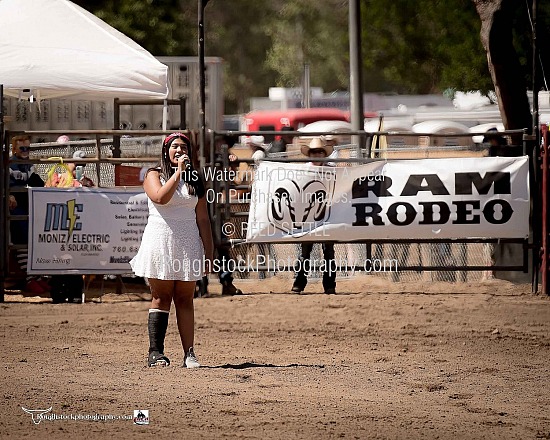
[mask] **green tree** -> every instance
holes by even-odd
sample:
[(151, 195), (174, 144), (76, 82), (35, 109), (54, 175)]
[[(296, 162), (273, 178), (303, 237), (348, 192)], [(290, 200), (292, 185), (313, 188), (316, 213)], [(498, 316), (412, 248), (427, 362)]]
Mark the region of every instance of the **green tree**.
[(365, 74), (365, 90), (372, 92), (386, 91), (400, 93), (432, 93), (441, 92), (450, 87), (461, 90), (481, 89), (486, 90), (492, 89), (486, 60), (479, 36), (480, 23), (474, 6), (470, 0), (452, 0), (442, 1), (430, 0), (382, 2), (378, 0), (364, 0), (362, 6), (362, 36)]
[(320, 2), (314, 0), (278, 1), (259, 0), (252, 2), (245, 0), (234, 0), (230, 2), (211, 0), (206, 9), (206, 54), (224, 57), (225, 63), (225, 76), (226, 110), (235, 109), (238, 113), (248, 110), (248, 99), (253, 96), (267, 96), (269, 86), (297, 87), (301, 85), (304, 63), (310, 63), (311, 83), (329, 90), (347, 88), (348, 76), (347, 37), (347, 1), (331, 0)]
[[(270, 86), (301, 86), (304, 62), (310, 64), (311, 84), (329, 91), (349, 88), (348, 0), (210, 0), (205, 11), (206, 56), (221, 56), (225, 61), (224, 87), (227, 113), (246, 111), (251, 96), (266, 96)], [(364, 91), (371, 92), (411, 93), (440, 93), (447, 89), (488, 91), (496, 88), (488, 66), (487, 54), (480, 38), (481, 23), (476, 4), (491, 4), (500, 0), (392, 0), (361, 0)], [(80, 4), (140, 44), (154, 55), (197, 56), (197, 0), (75, 0)], [(531, 33), (527, 3), (505, 0), (507, 10), (507, 28), (519, 62), (515, 65), (527, 88), (531, 84)], [(550, 39), (550, 2), (539, 1), (539, 43), (543, 44)], [(544, 73), (550, 72), (550, 51), (540, 50)]]
[(271, 36), (272, 42), (265, 61), (267, 65), (277, 73), (276, 86), (297, 87), (302, 84), (304, 66), (305, 62), (310, 65), (311, 84), (322, 87), (326, 90), (347, 89), (349, 80), (348, 31), (348, 16), (347, 1), (337, 0), (327, 0), (320, 2), (316, 0), (273, 1), (273, 18), (265, 24), (266, 33)]
[(268, 88), (274, 84), (276, 78), (275, 73), (265, 62), (265, 56), (272, 44), (270, 36), (265, 32), (266, 23), (272, 18), (271, 2), (267, 0), (250, 1), (246, 0), (210, 0), (205, 10), (205, 52), (207, 56), (218, 56), (224, 58), (224, 89), (226, 104), (226, 113), (242, 113), (248, 110), (248, 101), (251, 96), (267, 96)]
[(189, 10), (184, 8), (179, 0), (74, 0), (77, 4), (86, 9), (135, 41), (155, 56), (179, 56), (196, 54), (196, 6), (191, 14)]

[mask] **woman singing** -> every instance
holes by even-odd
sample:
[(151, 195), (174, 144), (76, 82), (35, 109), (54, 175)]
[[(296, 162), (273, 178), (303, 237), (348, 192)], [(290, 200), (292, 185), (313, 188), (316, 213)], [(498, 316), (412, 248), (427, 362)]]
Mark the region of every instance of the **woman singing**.
[(149, 216), (138, 253), (130, 262), (135, 274), (148, 279), (152, 296), (152, 302), (148, 317), (149, 345), (148, 366), (167, 366), (171, 363), (164, 353), (164, 343), (172, 300), (175, 306), (178, 328), (184, 352), (184, 367), (191, 368), (200, 367), (193, 349), (194, 335), (194, 314), (193, 299), (196, 281), (210, 270), (210, 263), (213, 257), (213, 245), (210, 222), (206, 206), (204, 183), (192, 165), (192, 144), (189, 137), (182, 133), (173, 133), (164, 139), (159, 167), (149, 169), (146, 174), (143, 185), (148, 198)]

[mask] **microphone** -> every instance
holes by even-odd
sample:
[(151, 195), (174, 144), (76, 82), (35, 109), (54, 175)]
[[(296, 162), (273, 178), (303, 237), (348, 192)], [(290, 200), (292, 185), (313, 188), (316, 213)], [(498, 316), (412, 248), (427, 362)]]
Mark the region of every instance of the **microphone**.
[(189, 159), (184, 159), (185, 172), (186, 171), (190, 171), (191, 169), (191, 164)]

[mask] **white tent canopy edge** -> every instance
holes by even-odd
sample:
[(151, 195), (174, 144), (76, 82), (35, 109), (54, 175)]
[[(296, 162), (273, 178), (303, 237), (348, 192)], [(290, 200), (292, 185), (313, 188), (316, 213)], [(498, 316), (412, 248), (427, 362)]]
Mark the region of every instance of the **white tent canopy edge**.
[(36, 100), (63, 97), (89, 100), (111, 98), (167, 99), (168, 93), (168, 68), (135, 42), (87, 11), (67, 0), (0, 0), (0, 81), (7, 96), (22, 97), (23, 90), (29, 90)]

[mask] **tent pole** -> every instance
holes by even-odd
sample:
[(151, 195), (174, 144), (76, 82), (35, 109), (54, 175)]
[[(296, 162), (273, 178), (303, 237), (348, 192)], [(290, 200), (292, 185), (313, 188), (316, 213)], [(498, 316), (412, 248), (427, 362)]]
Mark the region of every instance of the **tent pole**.
[(165, 99), (163, 105), (162, 127), (162, 130), (166, 131), (167, 129), (168, 108), (168, 101), (169, 100)]

